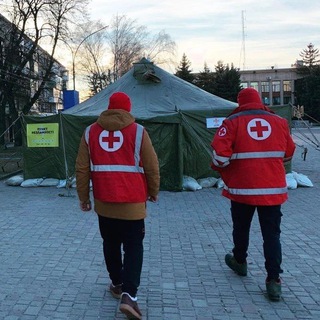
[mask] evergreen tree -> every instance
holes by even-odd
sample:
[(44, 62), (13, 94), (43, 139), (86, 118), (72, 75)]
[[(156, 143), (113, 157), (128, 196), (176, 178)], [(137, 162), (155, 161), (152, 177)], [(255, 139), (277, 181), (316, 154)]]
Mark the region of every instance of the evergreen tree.
[(218, 61), (217, 66), (216, 64), (215, 69), (213, 91), (212, 93), (220, 97), (230, 101), (236, 102), (238, 93), (241, 89), (240, 82), (241, 84), (240, 78), (240, 74), (238, 70), (231, 64), (230, 68), (228, 64), (224, 65), (222, 61)]
[(312, 67), (320, 62), (319, 57), (320, 56), (319, 51), (319, 50), (313, 47), (315, 46), (311, 43), (308, 44), (307, 49), (305, 49), (300, 52), (300, 56), (302, 57), (304, 65), (309, 66), (307, 67)]
[(311, 42), (300, 54), (303, 59), (303, 65), (297, 67), (297, 72), (304, 76), (302, 78), (295, 81), (295, 85), (296, 103), (304, 106), (305, 113), (309, 116), (320, 122), (320, 67), (319, 50), (315, 48)]
[(192, 70), (191, 68), (190, 70), (191, 64), (187, 57), (185, 53), (184, 53), (181, 61), (178, 68), (177, 67), (175, 75), (182, 79), (191, 83), (193, 82), (194, 78), (193, 74), (192, 73), (191, 74)]
[(320, 73), (316, 74), (311, 74), (303, 78), (299, 79), (295, 81), (295, 85), (296, 101), (297, 105), (303, 105), (306, 114), (320, 122)]
[(205, 62), (204, 66), (204, 70), (200, 72), (196, 79), (195, 80), (195, 85), (204, 90), (208, 92), (213, 93), (214, 79), (214, 75), (209, 68)]

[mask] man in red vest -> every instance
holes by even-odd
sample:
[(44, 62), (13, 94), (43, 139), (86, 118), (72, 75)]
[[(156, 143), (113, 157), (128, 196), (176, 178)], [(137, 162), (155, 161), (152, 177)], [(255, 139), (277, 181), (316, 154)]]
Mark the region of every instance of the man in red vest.
[[(145, 233), (146, 201), (157, 202), (160, 180), (158, 159), (147, 131), (140, 125), (136, 123), (134, 117), (130, 114), (131, 108), (131, 100), (124, 92), (115, 92), (110, 96), (108, 110), (103, 111), (96, 122), (86, 128), (81, 140), (76, 161), (76, 172), (77, 190), (81, 210), (86, 211), (91, 210), (90, 193), (90, 179), (92, 184), (94, 203), (94, 209), (98, 216), (100, 233), (103, 240), (103, 251), (106, 265), (111, 282), (109, 289), (113, 297), (120, 299), (120, 311), (130, 319), (142, 319), (142, 315), (137, 303), (137, 291), (139, 286), (143, 260), (143, 241)], [(125, 254), (123, 259), (121, 247)]]
[(222, 194), (231, 200), (231, 212), (233, 224), (233, 254), (226, 254), (225, 259), (226, 264), (239, 275), (247, 276), (247, 252), (249, 244), (249, 237), (250, 227), (254, 212), (257, 208), (263, 240), (263, 245), (265, 261), (265, 266), (267, 273), (266, 284), (267, 294), (271, 300), (279, 300), (281, 295), (281, 281), (279, 277), (281, 271), (282, 254), (280, 240), (281, 206), (288, 198), (284, 163), (290, 161), (294, 153), (295, 145), (291, 136), (287, 120), (278, 116), (270, 109), (262, 104), (259, 94), (254, 88), (247, 88), (240, 91), (238, 95), (238, 106), (224, 121), (216, 133), (211, 144), (213, 151), (212, 168), (219, 172), (225, 185)]

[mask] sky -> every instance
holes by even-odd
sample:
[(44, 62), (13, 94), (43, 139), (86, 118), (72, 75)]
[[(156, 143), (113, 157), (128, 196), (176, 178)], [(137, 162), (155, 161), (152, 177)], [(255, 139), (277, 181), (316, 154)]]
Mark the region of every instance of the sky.
[(184, 52), (191, 64), (191, 68), (193, 72), (203, 71), (205, 62), (212, 71), (219, 61), (244, 70), (275, 68), (288, 68), (298, 60), (301, 59), (300, 54), (312, 42), (315, 48), (320, 48), (320, 1), (314, 0), (270, 0), (266, 1), (252, 0), (166, 0), (159, 1), (132, 0), (91, 0), (88, 7), (92, 20), (99, 20), (107, 26), (115, 15), (125, 15), (129, 18), (136, 20), (137, 24), (146, 26), (148, 31), (152, 34), (156, 34), (163, 30), (168, 34), (176, 44), (175, 66), (171, 66), (169, 71), (175, 72)]

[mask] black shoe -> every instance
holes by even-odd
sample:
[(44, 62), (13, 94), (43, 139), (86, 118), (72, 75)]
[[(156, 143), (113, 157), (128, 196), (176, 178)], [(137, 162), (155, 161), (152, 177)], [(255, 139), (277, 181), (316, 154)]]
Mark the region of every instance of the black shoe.
[(128, 294), (127, 293), (123, 293), (121, 297), (120, 307), (119, 308), (121, 312), (127, 316), (127, 319), (137, 319), (141, 320), (142, 318), (142, 314), (138, 306), (137, 301), (132, 300)]
[(282, 290), (281, 289), (281, 281), (279, 277), (277, 280), (273, 279), (268, 279), (267, 277), (266, 282), (266, 288), (269, 299), (273, 301), (279, 301), (281, 297)]
[(239, 275), (242, 276), (247, 276), (247, 263), (241, 263), (241, 264), (237, 262), (233, 255), (229, 253), (230, 254), (226, 254), (225, 258), (225, 262), (230, 269), (231, 269)]

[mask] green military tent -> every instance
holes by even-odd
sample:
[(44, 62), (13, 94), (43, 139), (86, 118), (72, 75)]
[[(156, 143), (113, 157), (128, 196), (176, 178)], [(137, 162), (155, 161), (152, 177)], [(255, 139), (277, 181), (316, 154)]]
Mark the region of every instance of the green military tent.
[[(85, 127), (95, 121), (101, 112), (107, 108), (110, 95), (114, 92), (121, 91), (129, 95), (132, 101), (132, 113), (136, 120), (146, 128), (151, 138), (159, 159), (161, 179), (161, 189), (175, 191), (182, 190), (183, 175), (190, 176), (196, 179), (209, 177), (214, 175), (210, 167), (211, 154), (210, 143), (216, 129), (214, 123), (218, 123), (235, 108), (236, 104), (213, 95), (167, 72), (145, 59), (142, 59), (117, 81), (91, 98), (57, 115), (47, 117), (23, 116), (23, 125), (25, 134), (24, 153), (24, 179), (44, 177), (49, 178), (68, 179), (73, 177), (76, 157), (80, 139)], [(56, 144), (48, 146), (42, 143), (41, 148), (29, 140), (32, 133), (40, 134), (43, 132), (53, 132), (58, 129), (58, 137)], [(290, 110), (286, 107), (278, 107), (276, 112), (290, 120)]]

